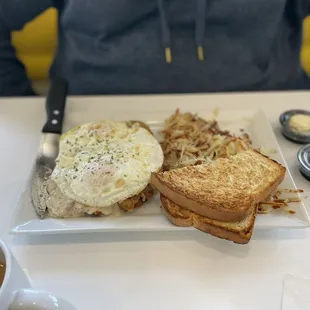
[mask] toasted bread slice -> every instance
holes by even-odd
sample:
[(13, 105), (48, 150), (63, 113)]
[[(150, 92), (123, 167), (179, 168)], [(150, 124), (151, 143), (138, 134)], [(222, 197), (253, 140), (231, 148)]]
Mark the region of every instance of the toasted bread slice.
[(152, 174), (151, 183), (162, 195), (168, 198), (178, 205), (198, 214), (215, 220), (227, 222), (234, 222), (243, 220), (250, 214), (252, 206), (257, 204), (266, 198), (277, 189), (278, 185), (283, 181), (286, 170), (283, 166), (258, 152), (253, 150), (247, 150), (229, 158), (220, 158), (214, 162), (202, 165), (181, 168), (165, 172), (156, 173)]
[(165, 214), (171, 223), (177, 226), (188, 227), (192, 226), (199, 230), (220, 238), (232, 241), (236, 243), (244, 244), (248, 243), (252, 235), (256, 214), (256, 206), (252, 206), (249, 215), (243, 220), (239, 222), (223, 222), (210, 219), (206, 217), (201, 216), (177, 205), (173, 202), (167, 198), (161, 195), (160, 198), (161, 198), (162, 208)]

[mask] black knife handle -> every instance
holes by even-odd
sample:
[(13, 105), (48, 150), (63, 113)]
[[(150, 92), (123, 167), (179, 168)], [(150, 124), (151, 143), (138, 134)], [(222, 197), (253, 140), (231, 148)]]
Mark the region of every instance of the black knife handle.
[(67, 94), (68, 88), (68, 83), (63, 79), (59, 77), (53, 77), (51, 81), (51, 85), (46, 99), (46, 106), (47, 120), (42, 130), (43, 133), (53, 133), (60, 134), (62, 133), (63, 123), (65, 108)]

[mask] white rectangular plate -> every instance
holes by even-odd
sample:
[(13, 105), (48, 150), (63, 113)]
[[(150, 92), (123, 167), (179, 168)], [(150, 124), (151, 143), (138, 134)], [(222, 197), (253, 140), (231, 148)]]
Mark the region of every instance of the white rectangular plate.
[[(151, 201), (131, 213), (120, 213), (111, 216), (98, 218), (54, 219), (49, 218), (42, 220), (37, 217), (30, 199), (30, 182), (28, 182), (16, 208), (13, 227), (11, 232), (15, 234), (45, 234), (105, 231), (155, 231), (188, 230), (193, 228), (176, 227), (171, 224), (162, 213), (158, 196), (154, 197)], [(266, 150), (272, 149), (276, 152), (270, 156), (285, 166), (286, 164), (268, 120), (262, 111), (256, 110), (225, 109), (219, 111), (218, 120), (221, 127), (240, 135), (240, 129), (244, 129), (251, 137), (254, 147), (260, 147)], [(109, 106), (105, 105), (104, 118), (124, 120), (136, 119), (147, 122), (155, 133), (159, 132), (163, 125), (163, 121), (174, 112), (174, 108), (161, 105), (159, 100), (158, 106), (152, 107), (131, 106), (129, 112), (121, 112), (120, 106)], [(297, 212), (293, 215), (283, 211), (275, 211), (271, 213), (257, 216), (255, 229), (294, 228), (309, 227), (309, 217), (303, 202), (291, 204), (291, 208)], [(104, 108), (97, 105), (96, 109), (89, 109), (85, 111), (70, 111), (65, 122), (65, 130), (82, 123), (98, 119), (98, 109)], [(280, 188), (296, 189), (296, 187), (289, 170)], [(207, 119), (213, 118), (212, 111), (200, 107), (200, 109), (192, 109), (192, 113), (197, 113)], [(186, 113), (188, 106), (181, 111)]]

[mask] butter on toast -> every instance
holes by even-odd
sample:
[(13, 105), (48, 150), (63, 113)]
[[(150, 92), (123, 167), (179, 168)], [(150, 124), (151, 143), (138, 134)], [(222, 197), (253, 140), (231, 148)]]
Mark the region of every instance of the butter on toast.
[(215, 220), (210, 219), (206, 217), (201, 216), (193, 212), (179, 206), (167, 198), (161, 195), (160, 197), (163, 211), (171, 223), (177, 226), (188, 227), (192, 226), (197, 229), (217, 237), (235, 242), (235, 243), (244, 244), (248, 243), (252, 235), (256, 214), (256, 206), (252, 206), (250, 212), (247, 217), (243, 220), (238, 222), (223, 222)]
[(234, 222), (243, 220), (251, 213), (252, 207), (265, 199), (276, 190), (279, 184), (283, 181), (286, 170), (282, 165), (254, 150), (250, 149), (228, 158), (220, 158), (211, 163), (195, 166), (186, 167), (164, 172), (152, 173), (151, 183), (161, 194), (169, 199), (179, 206), (187, 209), (195, 213), (215, 220), (227, 222)]

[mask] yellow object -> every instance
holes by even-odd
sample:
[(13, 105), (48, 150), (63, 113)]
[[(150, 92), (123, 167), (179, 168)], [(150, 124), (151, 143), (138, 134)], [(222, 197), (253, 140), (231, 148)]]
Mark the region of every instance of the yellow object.
[(307, 73), (310, 74), (310, 16), (306, 18), (304, 22), (304, 32), (303, 45), (301, 53), (301, 61), (304, 68)]
[(203, 61), (204, 61), (204, 50), (202, 46), (197, 46), (197, 54), (198, 60)]
[(172, 61), (172, 53), (170, 48), (166, 47), (165, 50), (165, 54), (166, 62), (170, 64)]
[[(13, 33), (13, 45), (16, 47), (18, 56), (26, 66), (28, 74), (32, 80), (37, 80), (46, 79), (48, 75), (48, 71), (55, 52), (57, 41), (57, 13), (55, 9), (49, 9), (33, 21), (26, 25), (26, 26), (22, 31)], [(301, 53), (301, 61), (305, 70), (310, 74), (310, 17), (305, 19), (304, 26), (304, 42)], [(171, 50), (166, 51), (166, 59), (169, 64), (171, 61)]]
[(299, 132), (297, 133), (305, 134), (310, 132), (310, 116), (308, 115), (300, 114), (296, 114), (291, 117), (289, 122), (290, 126), (293, 130)]
[(13, 45), (16, 49), (19, 59), (25, 64), (28, 75), (32, 80), (43, 80), (47, 79), (49, 69), (55, 53), (57, 42), (57, 13), (55, 9), (49, 9), (32, 21), (26, 25), (22, 31), (13, 33), (12, 40)]

